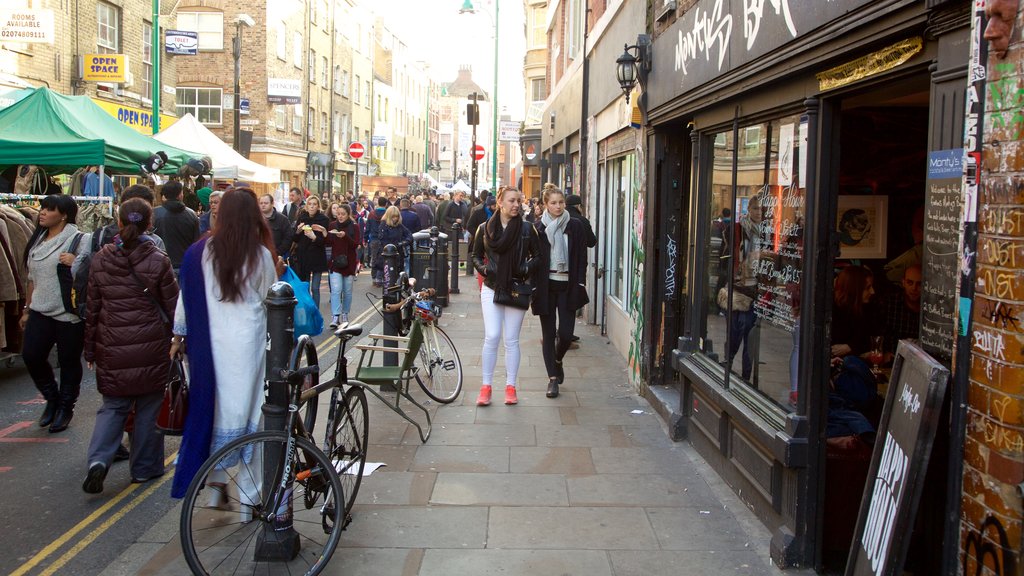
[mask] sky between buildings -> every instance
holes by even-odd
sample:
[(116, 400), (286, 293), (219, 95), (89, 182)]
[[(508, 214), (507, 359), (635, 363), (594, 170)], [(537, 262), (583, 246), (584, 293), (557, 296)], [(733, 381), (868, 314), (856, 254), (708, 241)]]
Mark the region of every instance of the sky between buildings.
[[(490, 93), (493, 89), (494, 47), (494, 29), (492, 21), (496, 0), (474, 0), (474, 4), (479, 10), (477, 14), (458, 14), (464, 0), (373, 0), (370, 5), (385, 19), (388, 27), (411, 48), (411, 52), (430, 64), (431, 76), (437, 82), (449, 82), (455, 79), (460, 65), (472, 65), (474, 80)], [(524, 18), (523, 0), (500, 0), (499, 18), (498, 107), (515, 120), (523, 119), (525, 111), (523, 78), (522, 74), (525, 51)]]

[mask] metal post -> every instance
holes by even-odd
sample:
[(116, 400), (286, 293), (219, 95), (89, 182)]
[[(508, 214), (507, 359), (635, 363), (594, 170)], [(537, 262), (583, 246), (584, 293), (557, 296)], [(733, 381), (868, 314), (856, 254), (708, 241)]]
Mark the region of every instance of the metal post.
[(160, 41), (160, 33), (159, 12), (160, 0), (152, 0), (151, 58), (152, 62), (151, 89), (152, 119), (151, 117), (152, 134), (157, 134), (160, 129), (161, 83), (161, 74), (160, 69), (163, 50)]
[[(398, 329), (401, 323), (401, 312), (390, 312), (386, 310), (387, 306), (399, 302), (400, 294), (397, 289), (400, 273), (405, 270), (397, 247), (393, 244), (388, 244), (382, 249), (381, 256), (383, 262), (382, 301), (385, 307), (383, 314), (383, 335), (399, 335)], [(393, 352), (384, 352), (384, 366), (398, 366), (398, 354)], [(397, 347), (398, 342), (385, 340), (383, 346)]]
[(499, 21), (499, 2), (495, 0), (494, 7), (494, 84), (492, 98), (492, 171), (491, 190), (494, 191), (497, 187), (497, 165), (498, 151), (497, 147), (498, 137), (498, 89)]
[[(277, 282), (272, 285), (265, 303), (267, 309), (268, 329), (270, 344), (266, 362), (266, 376), (268, 387), (266, 401), (262, 407), (265, 430), (285, 430), (289, 403), (287, 381), (281, 378), (282, 371), (288, 368), (292, 349), (295, 341), (293, 323), (296, 300), (291, 286), (285, 282)], [(286, 525), (266, 523), (258, 536), (254, 554), (257, 560), (274, 560), (289, 561), (295, 558), (300, 550), (300, 539), (291, 524), (292, 513), (290, 499)], [(263, 487), (270, 487), (278, 481), (284, 447), (281, 452), (273, 452), (263, 455)]]
[(452, 231), (449, 239), (450, 243), (451, 270), (449, 292), (451, 294), (459, 294), (458, 278), (459, 256), (459, 239), (461, 235), (461, 226), (458, 222), (452, 224)]
[(240, 84), (241, 38), (240, 34), (242, 22), (236, 22), (236, 29), (233, 41), (234, 71), (233, 122), (233, 147), (236, 152), (240, 151)]
[(471, 167), (471, 197), (476, 199), (477, 195), (478, 162), (475, 157), (477, 142), (477, 126), (479, 122), (478, 94), (474, 92), (470, 97), (473, 103), (472, 136), (472, 142), (470, 151)]

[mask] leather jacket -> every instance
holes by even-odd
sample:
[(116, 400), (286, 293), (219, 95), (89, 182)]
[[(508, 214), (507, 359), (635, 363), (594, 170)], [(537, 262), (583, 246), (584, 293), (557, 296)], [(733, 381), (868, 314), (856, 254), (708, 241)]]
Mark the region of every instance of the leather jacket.
[[(503, 255), (495, 252), (488, 247), (486, 239), (486, 222), (481, 224), (475, 234), (471, 248), (471, 258), (476, 272), (482, 276), (484, 284), (493, 290), (497, 289), (495, 275)], [(518, 267), (513, 268), (513, 278), (519, 280), (530, 280), (541, 262), (541, 248), (539, 236), (533, 226), (524, 221), (522, 234), (526, 243), (526, 248), (521, 254), (521, 258)]]

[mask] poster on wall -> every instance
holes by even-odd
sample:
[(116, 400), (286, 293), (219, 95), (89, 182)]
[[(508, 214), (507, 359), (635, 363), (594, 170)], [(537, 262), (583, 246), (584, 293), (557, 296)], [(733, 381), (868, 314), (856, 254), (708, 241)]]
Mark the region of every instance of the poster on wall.
[(780, 126), (778, 149), (777, 180), (777, 184), (781, 186), (790, 186), (793, 182), (794, 155), (795, 149), (795, 124), (787, 123)]
[(886, 257), (887, 241), (887, 219), (888, 197), (876, 195), (839, 195), (838, 200), (836, 228), (839, 238), (841, 259), (880, 259)]

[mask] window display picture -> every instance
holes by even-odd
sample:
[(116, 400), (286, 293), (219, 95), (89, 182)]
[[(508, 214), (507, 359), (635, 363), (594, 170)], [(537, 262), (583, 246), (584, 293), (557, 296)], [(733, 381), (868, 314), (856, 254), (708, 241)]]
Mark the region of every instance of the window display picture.
[(887, 239), (887, 218), (888, 196), (865, 196), (839, 195), (838, 200), (836, 229), (839, 236), (840, 259), (878, 259), (886, 257)]

